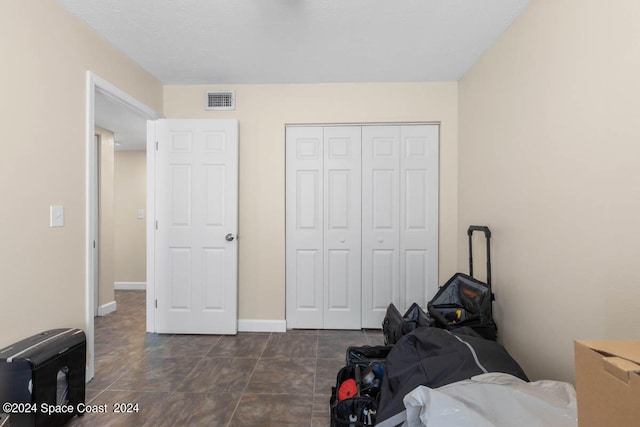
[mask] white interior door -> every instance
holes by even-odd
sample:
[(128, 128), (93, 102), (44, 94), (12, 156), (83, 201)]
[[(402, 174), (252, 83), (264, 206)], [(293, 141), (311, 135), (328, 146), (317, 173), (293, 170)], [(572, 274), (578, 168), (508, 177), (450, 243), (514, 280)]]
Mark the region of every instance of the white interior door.
[(361, 329), (361, 323), (361, 126), (346, 126), (344, 127), (325, 127), (324, 132), (324, 311), (324, 329)]
[(162, 333), (208, 334), (236, 334), (237, 327), (238, 140), (238, 125), (236, 120), (159, 120), (154, 123), (157, 142), (156, 161), (156, 173), (155, 290), (156, 303), (155, 318), (156, 331)]

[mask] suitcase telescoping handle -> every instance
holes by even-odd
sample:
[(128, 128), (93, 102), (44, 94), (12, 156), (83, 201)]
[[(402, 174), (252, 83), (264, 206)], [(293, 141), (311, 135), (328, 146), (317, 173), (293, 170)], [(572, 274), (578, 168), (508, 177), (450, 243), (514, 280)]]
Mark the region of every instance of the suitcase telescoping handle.
[(469, 266), (470, 276), (473, 277), (473, 266), (472, 243), (472, 235), (474, 231), (480, 231), (484, 233), (486, 239), (487, 265), (487, 283), (491, 288), (491, 268), (490, 247), (490, 243), (491, 233), (490, 229), (486, 226), (482, 226), (470, 225), (467, 231), (469, 246)]

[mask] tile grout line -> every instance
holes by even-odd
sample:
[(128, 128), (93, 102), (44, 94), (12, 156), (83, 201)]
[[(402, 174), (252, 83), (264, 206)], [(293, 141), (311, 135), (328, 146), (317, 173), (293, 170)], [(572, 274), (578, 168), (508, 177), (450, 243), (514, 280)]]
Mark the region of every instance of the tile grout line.
[(318, 362), (319, 341), (319, 331), (316, 335), (315, 356), (314, 374), (314, 378), (313, 395), (317, 394), (316, 393), (317, 372)]
[(319, 342), (319, 338), (320, 334), (317, 330), (316, 339), (315, 359), (314, 374), (314, 379), (313, 392), (311, 397), (312, 401), (310, 415), (309, 425), (313, 427), (313, 416), (314, 412), (313, 409), (315, 405), (316, 386), (317, 382), (318, 368), (318, 362)]

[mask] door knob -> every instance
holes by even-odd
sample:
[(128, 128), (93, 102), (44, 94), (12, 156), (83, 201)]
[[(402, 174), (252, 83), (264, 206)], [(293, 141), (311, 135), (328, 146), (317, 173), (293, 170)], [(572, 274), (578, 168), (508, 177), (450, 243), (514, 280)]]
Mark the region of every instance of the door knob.
[(380, 244), (381, 243), (385, 240), (381, 237), (378, 237), (377, 240)]
[(225, 240), (230, 242), (234, 240), (234, 235), (230, 233), (225, 236)]

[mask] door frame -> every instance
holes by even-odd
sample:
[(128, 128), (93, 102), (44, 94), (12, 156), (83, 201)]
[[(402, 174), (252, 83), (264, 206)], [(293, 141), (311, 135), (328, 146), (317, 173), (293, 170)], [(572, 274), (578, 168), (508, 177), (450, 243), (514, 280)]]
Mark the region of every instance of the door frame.
[(99, 311), (99, 299), (100, 265), (99, 261), (100, 251), (99, 229), (100, 213), (100, 205), (99, 201), (100, 195), (100, 149), (102, 136), (94, 131), (95, 139), (93, 147), (94, 150), (92, 158), (92, 191), (91, 202), (93, 211), (92, 219), (94, 220), (95, 236), (92, 240), (93, 244), (93, 252), (92, 257), (93, 273), (92, 277), (93, 281), (94, 299), (94, 317)]
[[(97, 184), (96, 180), (97, 174), (95, 160), (96, 156), (95, 135), (95, 94), (98, 92), (121, 104), (123, 108), (127, 108), (150, 120), (154, 120), (163, 117), (162, 115), (88, 69), (86, 73), (86, 100), (85, 161), (85, 266), (85, 329), (88, 351), (86, 377), (87, 382), (93, 378), (95, 365), (95, 337), (94, 318), (96, 314), (95, 304), (96, 294), (94, 273), (98, 267), (97, 262), (93, 258), (93, 245), (98, 239), (98, 215), (97, 208), (93, 202), (97, 191)], [(147, 224), (151, 216), (147, 215)]]

